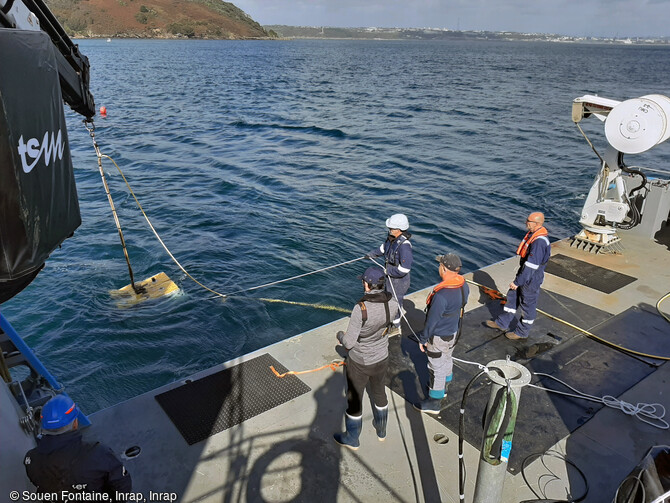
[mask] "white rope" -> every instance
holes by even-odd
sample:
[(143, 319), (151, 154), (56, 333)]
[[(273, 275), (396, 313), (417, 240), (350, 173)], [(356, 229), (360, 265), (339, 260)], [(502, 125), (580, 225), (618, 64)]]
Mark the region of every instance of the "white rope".
[(391, 288), (393, 296), (398, 304), (401, 317), (406, 323), (412, 333), (418, 342), (418, 336), (412, 327), (405, 315), (404, 310), (399, 300), (392, 281), (390, 276), (386, 272), (385, 267), (371, 257), (368, 257), (372, 262), (384, 270), (385, 277), (388, 277), (388, 283)]
[(481, 370), (482, 370), (488, 374), (490, 373), (490, 369), (485, 365), (483, 365), (477, 362), (475, 362), (464, 360), (454, 357), (452, 357), (453, 360), (462, 363), (476, 366)]
[[(104, 157), (110, 160), (116, 167), (124, 181), (130, 193), (155, 236), (172, 260), (186, 276), (203, 288), (219, 297), (225, 298), (237, 294), (270, 286), (324, 271), (362, 260), (366, 257), (364, 256), (337, 264), (288, 278), (245, 289), (239, 290), (231, 293), (223, 294), (208, 287), (200, 282), (190, 274), (174, 256), (162, 239), (156, 230), (137, 197), (120, 167), (110, 156), (100, 153), (94, 139), (94, 144), (98, 153), (99, 160)], [(100, 167), (102, 170), (102, 165), (100, 161)]]
[[(485, 365), (475, 362), (464, 360), (454, 357), (451, 358), (455, 361), (465, 364), (473, 365), (484, 371), (488, 374), (490, 373), (490, 369)], [(404, 310), (401, 307), (401, 316), (404, 320), (412, 333), (415, 339), (419, 342), (418, 336), (405, 316)], [(398, 298), (392, 282), (389, 277), (389, 282), (394, 297), (399, 304)], [(375, 264), (383, 269), (385, 268), (381, 264), (376, 261), (371, 257), (367, 257)]]
[(330, 266), (284, 279), (268, 283), (245, 289), (226, 294), (226, 296), (230, 296), (245, 292), (262, 288), (285, 282), (328, 270), (355, 262), (361, 260), (362, 260), (366, 257), (365, 256), (354, 259)]
[(548, 377), (560, 383), (575, 392), (575, 394), (550, 389), (546, 387), (528, 384), (528, 386), (563, 395), (587, 400), (599, 403), (611, 408), (617, 409), (628, 415), (633, 416), (640, 420), (654, 427), (665, 430), (670, 428), (670, 425), (663, 419), (666, 413), (666, 409), (662, 404), (658, 403), (649, 404), (640, 402), (635, 405), (624, 401), (610, 395), (606, 395), (602, 397), (593, 396), (578, 390), (557, 378), (548, 374), (540, 373), (536, 373), (533, 375)]

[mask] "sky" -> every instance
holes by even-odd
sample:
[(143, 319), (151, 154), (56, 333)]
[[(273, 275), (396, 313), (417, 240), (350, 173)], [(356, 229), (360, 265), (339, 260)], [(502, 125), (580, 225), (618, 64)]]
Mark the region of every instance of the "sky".
[(443, 28), (458, 30), (512, 31), (526, 33), (552, 33), (575, 36), (614, 37), (657, 37), (670, 36), (670, 0), (231, 0), (234, 4), (263, 25), (350, 27)]

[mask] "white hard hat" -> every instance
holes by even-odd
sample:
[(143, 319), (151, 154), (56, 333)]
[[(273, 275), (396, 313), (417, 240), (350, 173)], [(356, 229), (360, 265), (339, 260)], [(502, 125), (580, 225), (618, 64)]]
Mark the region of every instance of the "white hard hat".
[(407, 217), (403, 214), (393, 214), (390, 218), (386, 220), (386, 227), (390, 229), (398, 229), (405, 232), (409, 227), (409, 222)]

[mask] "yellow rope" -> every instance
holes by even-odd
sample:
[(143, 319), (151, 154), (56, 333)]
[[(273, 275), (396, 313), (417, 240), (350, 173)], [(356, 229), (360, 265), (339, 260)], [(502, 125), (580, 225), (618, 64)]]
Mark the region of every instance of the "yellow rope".
[(670, 322), (670, 318), (665, 314), (661, 311), (660, 306), (662, 302), (669, 298), (670, 298), (670, 292), (669, 292), (660, 299), (659, 300), (656, 305), (656, 308), (659, 313), (666, 321)]
[(350, 314), (352, 312), (346, 309), (335, 306), (310, 303), (277, 299), (261, 298), (257, 298), (257, 300), (270, 303), (282, 303), (301, 306), (321, 309), (328, 310)]
[[(130, 193), (155, 236), (173, 261), (186, 276), (201, 287), (213, 294), (223, 298), (231, 298), (231, 294), (223, 294), (210, 288), (199, 281), (190, 274), (179, 262), (170, 251), (152, 224), (121, 169), (118, 165), (109, 155), (101, 154), (101, 156), (110, 160), (116, 167), (123, 179)], [(283, 300), (277, 299), (259, 298), (260, 301), (276, 303), (283, 303), (320, 309), (347, 313), (351, 311), (334, 306)]]
[[(628, 353), (639, 356), (669, 361), (670, 357), (649, 354), (637, 351), (621, 346), (595, 335), (588, 331), (555, 316), (549, 314), (537, 308), (537, 312), (552, 319), (579, 331), (587, 336), (604, 344), (622, 351)], [(484, 289), (492, 290), (501, 295), (504, 299), (506, 296), (502, 293), (470, 280), (466, 280), (468, 283)], [(666, 297), (670, 295), (669, 293)]]

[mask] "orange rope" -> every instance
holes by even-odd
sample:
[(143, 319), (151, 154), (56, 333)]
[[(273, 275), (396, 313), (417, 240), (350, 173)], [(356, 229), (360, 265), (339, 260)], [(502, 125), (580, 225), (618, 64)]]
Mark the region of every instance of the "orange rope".
[(289, 371), (280, 375), (272, 365), (270, 368), (277, 377), (282, 378), (288, 375), (295, 375), (309, 373), (318, 371), (326, 368), (330, 368), (331, 370), (336, 371), (338, 367), (345, 365), (345, 361), (336, 361), (318, 368), (310, 370), (302, 371)]

